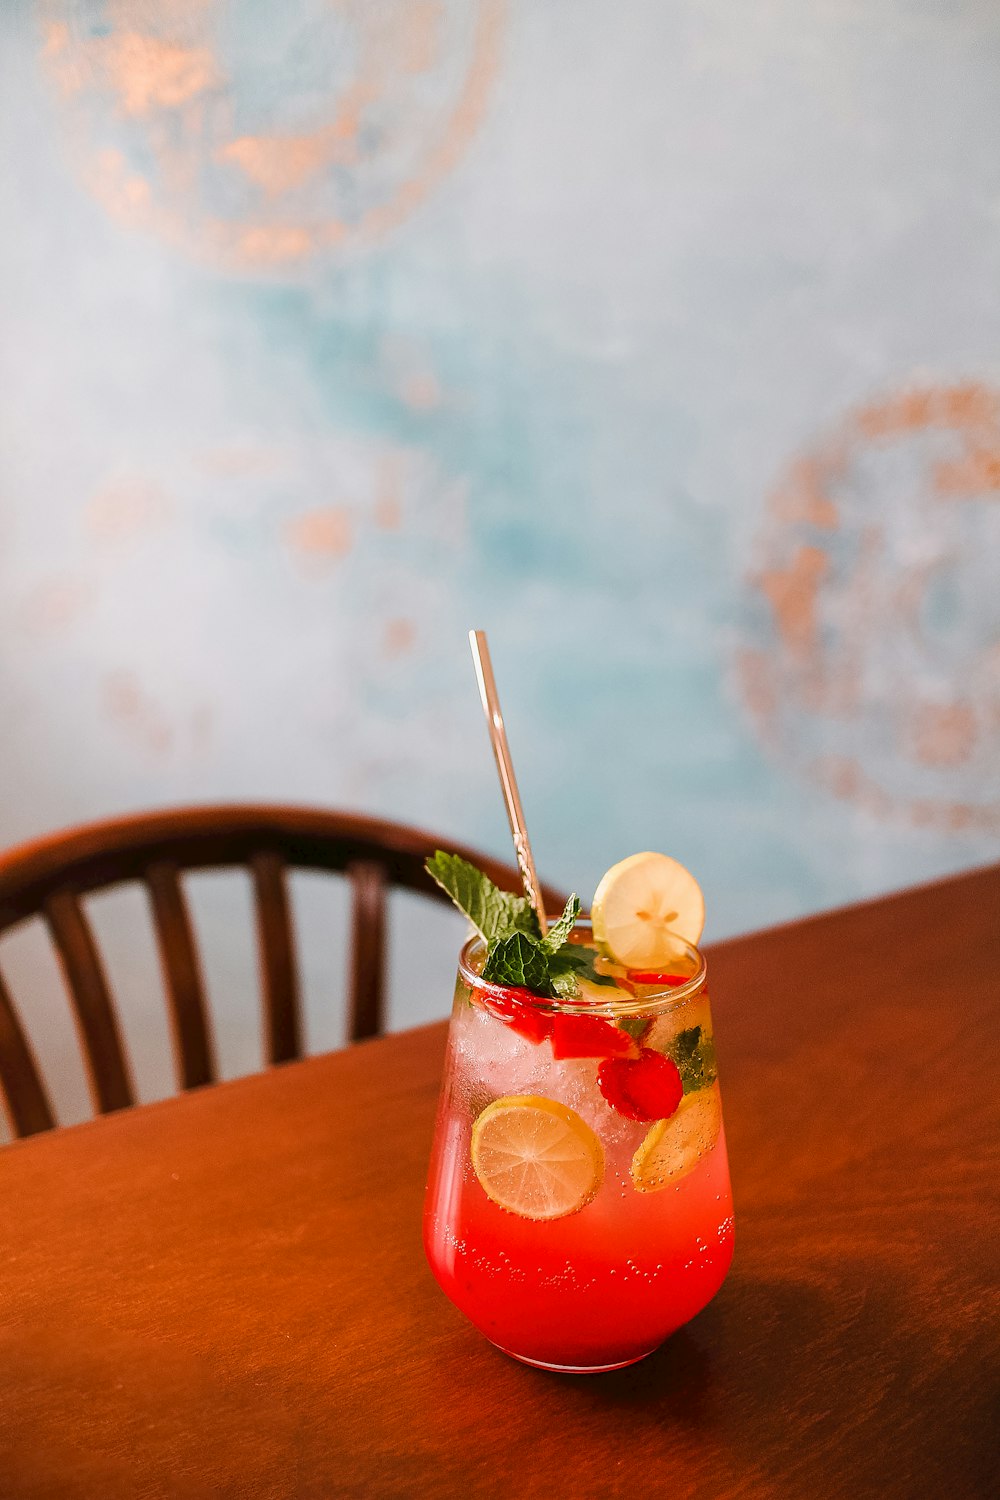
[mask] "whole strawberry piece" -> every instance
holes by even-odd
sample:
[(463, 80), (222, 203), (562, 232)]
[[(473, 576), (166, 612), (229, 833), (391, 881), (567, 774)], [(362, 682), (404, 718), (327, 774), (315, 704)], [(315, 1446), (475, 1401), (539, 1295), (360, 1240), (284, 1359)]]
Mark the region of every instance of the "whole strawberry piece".
[(646, 1122), (670, 1117), (677, 1109), (683, 1095), (683, 1085), (679, 1071), (672, 1059), (647, 1047), (640, 1047), (638, 1059), (611, 1057), (600, 1064), (598, 1070), (598, 1085), (605, 1099), (613, 1109), (631, 1119)]

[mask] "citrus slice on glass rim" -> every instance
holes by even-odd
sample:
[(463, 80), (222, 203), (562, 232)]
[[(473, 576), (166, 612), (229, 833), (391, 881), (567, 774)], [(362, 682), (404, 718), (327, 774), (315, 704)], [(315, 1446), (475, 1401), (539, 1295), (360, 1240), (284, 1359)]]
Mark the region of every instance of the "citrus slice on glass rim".
[(652, 1125), (633, 1157), (631, 1167), (632, 1182), (638, 1191), (646, 1193), (657, 1191), (677, 1182), (691, 1171), (704, 1154), (715, 1144), (721, 1125), (721, 1104), (718, 1086), (712, 1086), (686, 1095), (673, 1115)]
[(593, 937), (608, 950), (612, 958), (627, 968), (648, 971), (666, 970), (683, 949), (677, 938), (696, 945), (703, 929), (705, 916), (704, 898), (698, 883), (686, 868), (667, 855), (648, 851), (633, 855), (612, 866), (599, 883), (591, 909)]
[(491, 1103), (476, 1120), (472, 1130), (471, 1153), (475, 1174), (488, 1197), (498, 1206), (518, 1216), (534, 1220), (551, 1220), (579, 1211), (593, 1198), (604, 1176), (604, 1153), (599, 1139), (587, 1123), (571, 1108), (545, 1097), (530, 1096), (505, 1096)]

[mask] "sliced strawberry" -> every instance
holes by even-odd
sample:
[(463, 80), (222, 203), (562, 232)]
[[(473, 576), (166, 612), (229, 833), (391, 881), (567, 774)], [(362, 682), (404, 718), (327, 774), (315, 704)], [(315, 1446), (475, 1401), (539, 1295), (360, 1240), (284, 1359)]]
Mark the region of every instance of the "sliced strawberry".
[(678, 987), (688, 982), (692, 976), (679, 975), (660, 971), (650, 971), (628, 970), (628, 979), (632, 984), (649, 985), (662, 985), (670, 987)]
[(473, 993), (474, 1000), (490, 1014), (507, 1025), (519, 1035), (537, 1045), (552, 1033), (553, 1016), (538, 1009), (537, 997), (524, 988), (510, 987), (502, 989), (476, 989)]
[(557, 1014), (553, 1019), (551, 1036), (553, 1055), (556, 1060), (581, 1057), (596, 1058), (608, 1058), (620, 1056), (638, 1057), (638, 1047), (629, 1034), (604, 1019), (594, 1016)]
[(650, 1121), (668, 1118), (676, 1111), (683, 1095), (683, 1087), (679, 1071), (673, 1060), (647, 1047), (640, 1047), (638, 1059), (612, 1058), (602, 1062), (598, 1069), (598, 1085), (605, 1099), (618, 1112), (633, 1120)]

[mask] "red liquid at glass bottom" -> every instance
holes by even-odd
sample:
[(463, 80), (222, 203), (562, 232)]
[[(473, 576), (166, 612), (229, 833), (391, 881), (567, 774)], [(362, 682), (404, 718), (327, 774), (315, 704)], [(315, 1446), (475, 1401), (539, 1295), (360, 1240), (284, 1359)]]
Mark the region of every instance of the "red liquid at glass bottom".
[(676, 1184), (654, 1193), (637, 1194), (628, 1178), (627, 1157), (614, 1164), (595, 1199), (577, 1213), (547, 1222), (527, 1220), (501, 1209), (488, 1198), (469, 1166), (469, 1127), (461, 1117), (452, 1117), (439, 1131), (432, 1160), (424, 1222), (424, 1246), (432, 1270), (443, 1291), (489, 1340), (514, 1358), (549, 1369), (593, 1373), (627, 1366), (649, 1354), (712, 1299), (725, 1278), (733, 1253), (733, 1218), (724, 1132), (690, 1172)]

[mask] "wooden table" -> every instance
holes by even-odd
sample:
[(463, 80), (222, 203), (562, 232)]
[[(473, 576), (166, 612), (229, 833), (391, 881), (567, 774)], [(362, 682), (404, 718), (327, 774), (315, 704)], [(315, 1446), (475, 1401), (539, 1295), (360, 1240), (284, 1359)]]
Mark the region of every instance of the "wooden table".
[(376, 1497), (569, 1497), (654, 1497), (954, 1500), (1000, 1496), (998, 1393), (998, 1013), (1000, 981), (1000, 869), (720, 945), (709, 957), (737, 1210), (737, 1259), (717, 1300), (646, 1363), (605, 1377), (552, 1377), (518, 1365), (489, 1346), (441, 1296), (423, 1261), (418, 1225), (445, 1028), (429, 1027), (31, 1140), (0, 1152), (0, 1493), (5, 1500), (140, 1497)]

